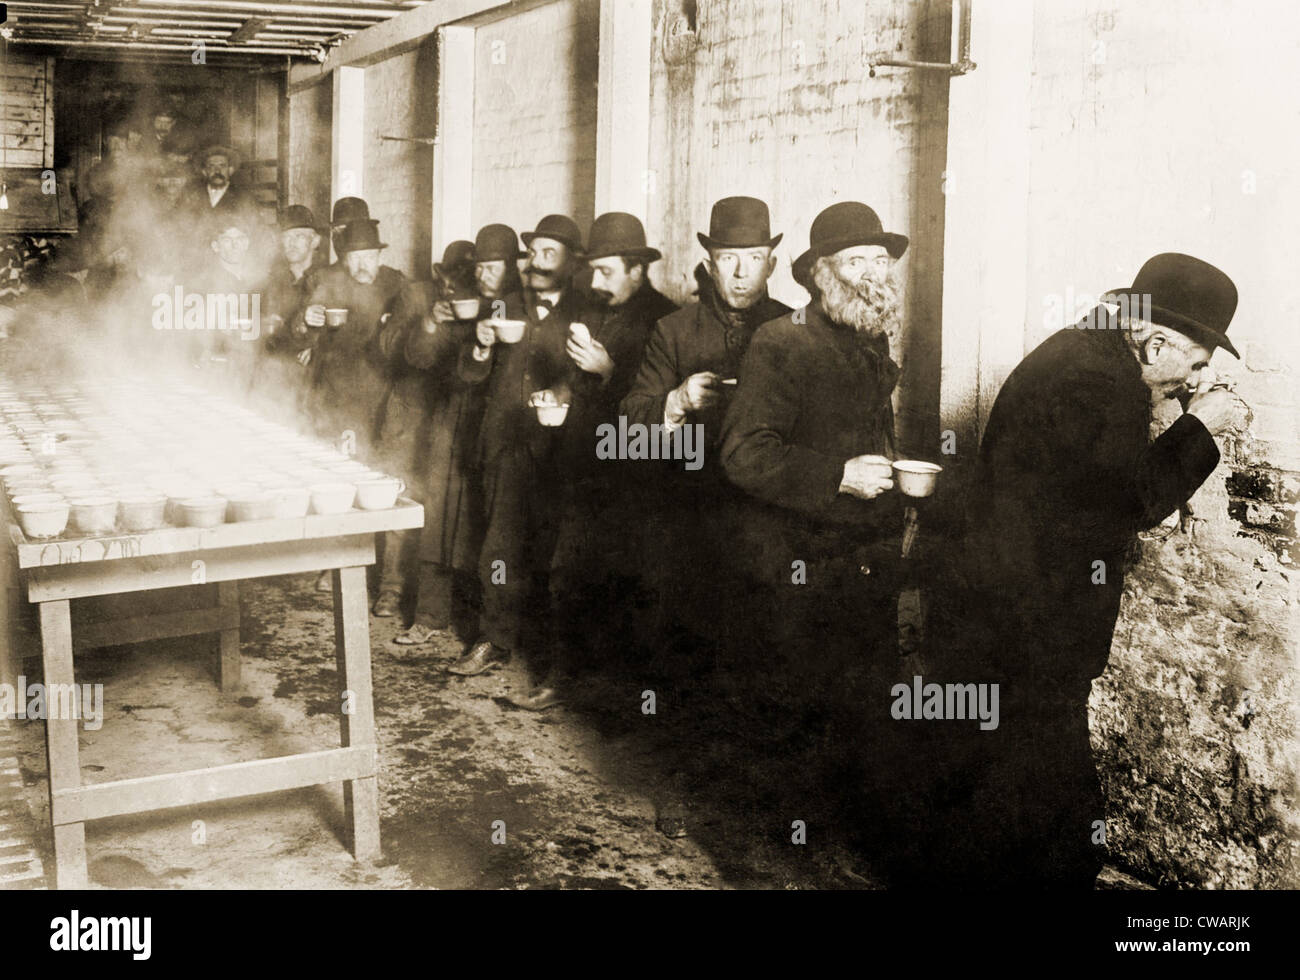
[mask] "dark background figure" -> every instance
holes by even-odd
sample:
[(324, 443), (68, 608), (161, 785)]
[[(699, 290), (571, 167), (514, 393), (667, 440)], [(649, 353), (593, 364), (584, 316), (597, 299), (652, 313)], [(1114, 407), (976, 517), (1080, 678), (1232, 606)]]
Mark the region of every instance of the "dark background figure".
[(308, 207), (291, 204), (279, 217), (280, 251), (271, 265), (263, 292), (260, 354), (250, 390), (252, 400), (282, 418), (293, 418), (301, 412), (306, 372), (295, 356), (308, 344), (306, 333), (295, 333), (293, 329), (306, 305), (316, 275), (321, 269), (321, 238), (319, 222)]
[[(1004, 383), (992, 408), (969, 493), (968, 522), (961, 572), (944, 592), (951, 596), (940, 619), (938, 655), (954, 681), (1000, 684), (999, 728), (935, 746), (941, 774), (915, 825), (918, 853), (905, 878), (917, 884), (940, 881), (951, 887), (1091, 888), (1104, 860), (1104, 807), (1090, 746), (1087, 708), (1092, 682), (1106, 667), (1130, 556), (1139, 531), (1156, 525), (1188, 500), (1219, 463), (1214, 435), (1230, 423), (1235, 399), (1222, 388), (1191, 394), (1186, 413), (1152, 441), (1152, 404), (1190, 395), (1216, 346), (1237, 355), (1225, 334), (1238, 302), (1235, 286), (1221, 270), (1189, 256), (1167, 253), (1148, 260), (1131, 287), (1107, 296), (1120, 301), (1120, 316), (1100, 305), (1076, 325), (1053, 334), (1025, 358)], [(1146, 301), (1151, 321), (1134, 319)]]

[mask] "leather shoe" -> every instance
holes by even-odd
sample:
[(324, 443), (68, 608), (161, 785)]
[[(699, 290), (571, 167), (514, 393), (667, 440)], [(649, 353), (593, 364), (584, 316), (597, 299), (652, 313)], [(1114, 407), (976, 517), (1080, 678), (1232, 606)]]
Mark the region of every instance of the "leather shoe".
[(390, 591), (386, 591), (381, 593), (372, 608), (372, 614), (378, 618), (392, 618), (400, 613), (400, 594)]
[(556, 688), (545, 686), (537, 686), (524, 695), (515, 695), (509, 699), (514, 706), (525, 710), (540, 712), (563, 702), (564, 698)]
[(496, 647), (487, 640), (475, 645), (470, 651), (446, 668), (449, 672), (463, 676), (476, 676), (509, 660), (509, 652)]

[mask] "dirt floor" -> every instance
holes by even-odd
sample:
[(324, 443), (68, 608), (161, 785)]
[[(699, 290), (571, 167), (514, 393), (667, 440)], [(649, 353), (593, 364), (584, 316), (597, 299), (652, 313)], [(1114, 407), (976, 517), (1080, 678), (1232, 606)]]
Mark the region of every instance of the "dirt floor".
[[(537, 714), (515, 709), (505, 697), (527, 686), (520, 663), (473, 678), (454, 677), (442, 669), (460, 650), (451, 641), (417, 659), (398, 660), (396, 619), (371, 619), (384, 859), (372, 868), (354, 863), (343, 844), (341, 787), (334, 785), (88, 823), (87, 846), (93, 887), (255, 888), (846, 888), (879, 884), (838, 842), (826, 839), (813, 808), (786, 803), (792, 795), (770, 785), (781, 776), (783, 747), (709, 734), (707, 700), (682, 683), (670, 688), (627, 667), (593, 674), (578, 703)], [(223, 696), (215, 685), (213, 639), (171, 640), (78, 654), (78, 682), (104, 684), (104, 721), (99, 731), (81, 731), (83, 778), (90, 784), (336, 746), (340, 708), (329, 597), (313, 591), (314, 575), (242, 584), (243, 691)], [(43, 724), (12, 722), (12, 745), (36, 855), (52, 871), (48, 823)], [(689, 836), (673, 840), (656, 830), (656, 806), (670, 799), (682, 806)], [(795, 820), (807, 825), (807, 844), (791, 842)], [(646, 690), (656, 690), (655, 714), (642, 711)], [(28, 660), (27, 673), (39, 675), (39, 662)]]
[[(526, 670), (517, 662), (475, 678), (458, 678), (442, 669), (461, 649), (450, 641), (408, 660), (392, 641), (398, 621), (370, 618), (379, 752), (383, 859), (372, 867), (353, 862), (343, 843), (342, 793), (333, 785), (92, 822), (86, 830), (92, 888), (521, 888), (572, 889), (723, 888), (806, 889), (879, 888), (884, 884), (840, 831), (845, 824), (813, 759), (820, 753), (795, 716), (779, 719), (727, 701), (710, 679), (668, 678), (650, 665), (610, 663), (586, 677), (574, 703), (537, 714), (515, 709), (506, 696), (527, 687)], [(104, 721), (99, 731), (81, 731), (83, 779), (90, 784), (337, 746), (340, 710), (330, 598), (314, 592), (314, 576), (245, 582), (241, 587), (243, 690), (223, 696), (215, 684), (215, 640), (168, 640), (78, 654), (78, 682), (104, 685)], [(43, 724), (19, 720), (0, 730), (0, 888), (41, 887), (52, 879)], [(680, 814), (688, 836), (671, 839), (656, 828), (656, 812)], [(1143, 887), (1109, 869), (1100, 887)], [(655, 691), (655, 713), (643, 711), (646, 691)], [(39, 661), (28, 660), (27, 673), (39, 676)], [(793, 842), (800, 820), (805, 843)]]

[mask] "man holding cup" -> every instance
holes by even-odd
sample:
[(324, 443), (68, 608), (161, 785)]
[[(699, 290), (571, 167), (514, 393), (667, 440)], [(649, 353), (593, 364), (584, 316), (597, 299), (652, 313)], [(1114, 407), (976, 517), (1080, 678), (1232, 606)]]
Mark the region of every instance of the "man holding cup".
[[(961, 680), (997, 683), (1001, 689), (1001, 724), (995, 732), (972, 733), (959, 754), (953, 745), (947, 770), (955, 806), (923, 829), (930, 874), (945, 887), (1092, 888), (1105, 859), (1105, 806), (1091, 752), (1088, 706), (1092, 682), (1107, 666), (1131, 551), (1139, 531), (1155, 526), (1185, 504), (1215, 469), (1221, 456), (1214, 437), (1241, 420), (1243, 407), (1228, 390), (1206, 379), (1212, 353), (1219, 348), (1238, 356), (1226, 333), (1237, 306), (1237, 289), (1225, 272), (1192, 256), (1165, 252), (1146, 261), (1131, 285), (1111, 292), (1079, 323), (1056, 332), (1025, 357), (1003, 384), (990, 412), (969, 491), (964, 571), (946, 624), (944, 649), (966, 670)], [(1155, 439), (1150, 438), (1154, 407), (1185, 399), (1185, 410)]]
[(644, 633), (636, 622), (620, 621), (616, 611), (634, 608), (644, 521), (637, 502), (639, 466), (616, 459), (601, 459), (597, 453), (599, 425), (617, 425), (618, 406), (632, 382), (654, 324), (678, 308), (650, 284), (648, 269), (662, 254), (647, 245), (642, 221), (630, 214), (615, 211), (595, 219), (585, 255), (592, 274), (592, 300), (581, 321), (570, 324), (566, 352), (572, 363), (569, 380), (573, 404), (560, 436), (559, 468), (566, 476), (557, 542), (551, 566), (552, 636), (549, 671), (534, 689), (512, 701), (526, 710), (544, 710), (562, 699), (562, 678), (576, 667), (582, 652), (599, 646), (624, 647)]
[(477, 462), (482, 471), (485, 529), (478, 567), (483, 599), (479, 641), (448, 670), (466, 676), (477, 675), (509, 659), (513, 651), (527, 647), (538, 654), (546, 640), (528, 625), (544, 619), (547, 574), (554, 544), (556, 495), (561, 478), (555, 467), (556, 420), (562, 422), (571, 400), (571, 362), (565, 351), (570, 327), (585, 305), (572, 282), (582, 248), (581, 232), (571, 217), (552, 215), (542, 218), (535, 231), (522, 235), (528, 253), (522, 292), (492, 300), (476, 328), (475, 343), (462, 352), (457, 369), (468, 384), (485, 385), (484, 410), (478, 442)]
[[(376, 220), (351, 221), (339, 237), (340, 262), (321, 271), (312, 288), (307, 304), (294, 323), (295, 334), (306, 337), (309, 345), (299, 355), (299, 362), (309, 367), (311, 380), (307, 401), (312, 423), (319, 434), (334, 441), (351, 431), (356, 454), (367, 460), (378, 455), (384, 410), (396, 378), (392, 366), (393, 358), (381, 349), (380, 332), (407, 280), (400, 272), (382, 264), (379, 257), (386, 244), (381, 241)], [(393, 575), (398, 555), (392, 553), (379, 564), (383, 582), (375, 608), (376, 615), (391, 616), (397, 613), (399, 594)]]
[[(829, 750), (879, 741), (881, 733), (864, 729), (862, 702), (877, 693), (874, 674), (897, 662), (897, 578), (903, 508), (893, 490), (894, 421), (891, 399), (900, 372), (888, 351), (900, 321), (901, 299), (892, 269), (909, 244), (906, 236), (885, 231), (875, 211), (860, 202), (842, 202), (824, 209), (812, 223), (809, 249), (794, 262), (794, 277), (813, 295), (809, 306), (759, 328), (741, 366), (740, 382), (722, 426), (722, 462), (727, 476), (747, 494), (740, 511), (737, 555), (772, 620), (759, 636), (767, 689), (774, 691), (775, 717), (798, 717), (800, 706), (822, 720), (829, 764), (859, 765), (860, 758), (839, 759)], [(871, 793), (873, 773), (849, 770), (848, 782)]]

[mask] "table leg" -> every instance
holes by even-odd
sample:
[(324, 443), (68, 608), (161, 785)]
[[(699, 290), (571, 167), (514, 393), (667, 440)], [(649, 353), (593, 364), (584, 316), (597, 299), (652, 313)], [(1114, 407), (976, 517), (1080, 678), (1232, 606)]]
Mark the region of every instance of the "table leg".
[(16, 568), (11, 554), (0, 557), (0, 684), (8, 685), (10, 690), (16, 690), (18, 678), (22, 671), (22, 659), (21, 646), (16, 634), (18, 622), (17, 617), (19, 597), (17, 593)]
[[(73, 685), (74, 677), (69, 600), (57, 600), (40, 603), (40, 618), (46, 691), (59, 690), (53, 685)], [(52, 810), (55, 791), (81, 788), (77, 718), (56, 717), (57, 712), (50, 710), (46, 723), (47, 761)], [(84, 889), (88, 885), (86, 858), (84, 823), (79, 822), (53, 826), (57, 887), (61, 889)], [(47, 698), (47, 706), (57, 704), (57, 699)]]
[(219, 634), (219, 665), (220, 687), (223, 692), (235, 692), (241, 687), (240, 628), (238, 624), (239, 606), (238, 581), (229, 581), (216, 584), (217, 592), (218, 606), (224, 609), (233, 609), (236, 618), (234, 627), (221, 630)]
[[(369, 614), (365, 566), (354, 566), (333, 570), (332, 584), (337, 664), (342, 689), (341, 742), (343, 747), (375, 745), (369, 637)], [(372, 776), (344, 782), (345, 821), (352, 835), (351, 846), (356, 860), (371, 861), (380, 858), (380, 844), (377, 777)]]

